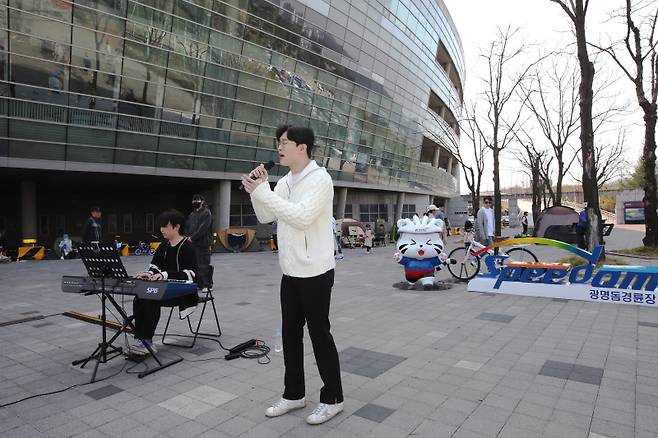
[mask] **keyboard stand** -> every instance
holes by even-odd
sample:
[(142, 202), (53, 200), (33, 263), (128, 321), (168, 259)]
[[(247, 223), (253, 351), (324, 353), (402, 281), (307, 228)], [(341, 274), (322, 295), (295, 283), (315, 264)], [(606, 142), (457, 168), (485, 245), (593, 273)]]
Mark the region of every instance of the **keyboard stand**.
[[(102, 333), (102, 341), (94, 351), (86, 358), (72, 362), (73, 367), (79, 365), (83, 369), (90, 360), (96, 360), (90, 383), (95, 382), (98, 369), (100, 363), (105, 363), (123, 354), (123, 348), (111, 345), (128, 327), (135, 331), (133, 322), (134, 316), (128, 316), (111, 294), (105, 290), (105, 278), (129, 278), (115, 247), (111, 246), (99, 246), (97, 242), (88, 247), (84, 246), (78, 249), (90, 277), (101, 278), (101, 292), (94, 291), (89, 294), (101, 293), (102, 313), (101, 317)], [(107, 302), (108, 300), (119, 313), (123, 319), (123, 326), (107, 341), (107, 323), (106, 316)], [(159, 366), (138, 373), (138, 379), (182, 361), (182, 357), (163, 363), (149, 345), (145, 343), (146, 347)]]

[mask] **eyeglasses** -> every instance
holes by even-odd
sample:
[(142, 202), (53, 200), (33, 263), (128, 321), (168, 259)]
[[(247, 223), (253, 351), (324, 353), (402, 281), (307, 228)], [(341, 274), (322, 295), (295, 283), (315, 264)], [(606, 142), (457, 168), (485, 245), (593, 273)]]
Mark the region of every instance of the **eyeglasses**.
[(492, 202), (490, 201), (484, 201), (484, 204), (492, 204)]
[(288, 139), (284, 139), (276, 143), (277, 146), (288, 147), (286, 146), (292, 145), (297, 146), (297, 144), (293, 141)]

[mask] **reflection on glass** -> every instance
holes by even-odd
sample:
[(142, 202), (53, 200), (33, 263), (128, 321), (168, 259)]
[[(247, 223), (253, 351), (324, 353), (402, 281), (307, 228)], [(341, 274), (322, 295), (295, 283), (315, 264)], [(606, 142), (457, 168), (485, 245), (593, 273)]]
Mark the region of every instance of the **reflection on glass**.
[[(8, 0), (0, 0), (0, 26), (12, 25), (9, 32), (0, 31), (0, 82), (9, 78), (17, 85), (0, 84), (0, 94), (19, 98), (10, 104), (0, 101), (4, 113), (19, 118), (32, 118), (70, 125), (70, 132), (61, 140), (70, 144), (64, 159), (89, 162), (97, 152), (99, 163), (114, 159), (114, 135), (93, 135), (118, 128), (116, 163), (220, 171), (247, 170), (273, 153), (272, 137), (275, 126), (286, 123), (310, 126), (315, 130), (318, 144), (314, 155), (338, 177), (382, 184), (409, 184), (409, 179), (434, 181), (436, 175), (413, 166), (419, 152), (415, 121), (424, 115), (415, 102), (424, 97), (427, 85), (450, 97), (449, 83), (432, 72), (434, 59), (418, 49), (415, 53), (404, 49), (402, 44), (383, 45), (375, 41), (361, 48), (374, 58), (376, 51), (385, 50), (406, 65), (397, 83), (387, 77), (383, 86), (370, 78), (369, 72), (353, 70), (324, 57), (328, 50), (343, 52), (343, 42), (314, 25), (327, 23), (335, 35), (341, 27), (295, 2), (281, 6), (256, 0), (223, 2), (211, 0), (78, 0), (74, 3), (48, 0), (10, 0), (11, 10), (4, 7)], [(416, 39), (438, 43), (424, 32), (435, 28), (413, 3), (395, 1), (391, 20), (407, 29), (416, 29)], [(372, 36), (377, 34), (380, 16), (367, 24)], [(350, 32), (348, 38), (353, 46), (361, 46), (360, 38)], [(453, 51), (454, 40), (447, 40), (448, 52)], [(7, 47), (12, 49), (11, 57), (3, 54)], [(49, 149), (58, 157), (59, 148)]]

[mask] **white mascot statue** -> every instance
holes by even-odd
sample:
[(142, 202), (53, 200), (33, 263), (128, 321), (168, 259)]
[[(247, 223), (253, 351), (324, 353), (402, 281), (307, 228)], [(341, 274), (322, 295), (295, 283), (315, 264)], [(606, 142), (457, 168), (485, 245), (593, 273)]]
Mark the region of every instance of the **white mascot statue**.
[(414, 286), (419, 279), (424, 289), (433, 289), (435, 270), (439, 270), (441, 265), (445, 265), (449, 258), (443, 251), (443, 243), (439, 234), (443, 228), (443, 223), (441, 219), (425, 216), (421, 219), (415, 214), (412, 219), (404, 218), (397, 222), (399, 237), (396, 244), (398, 250), (395, 254), (395, 260), (405, 268), (405, 276), (410, 286)]

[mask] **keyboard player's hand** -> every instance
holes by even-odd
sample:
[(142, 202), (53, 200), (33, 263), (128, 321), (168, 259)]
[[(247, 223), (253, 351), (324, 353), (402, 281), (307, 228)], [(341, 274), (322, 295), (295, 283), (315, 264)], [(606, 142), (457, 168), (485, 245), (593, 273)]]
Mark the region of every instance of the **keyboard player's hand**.
[(159, 273), (154, 273), (156, 274), (152, 274), (150, 278), (151, 281), (157, 281), (162, 280), (164, 279), (163, 275)]
[(138, 272), (135, 276), (136, 278), (141, 279), (150, 280), (152, 275), (150, 272)]

